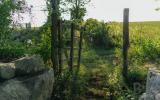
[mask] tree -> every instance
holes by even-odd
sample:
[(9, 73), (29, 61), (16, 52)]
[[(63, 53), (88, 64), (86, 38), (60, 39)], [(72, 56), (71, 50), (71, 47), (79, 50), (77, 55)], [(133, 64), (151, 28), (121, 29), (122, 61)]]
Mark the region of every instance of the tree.
[[(47, 24), (49, 23), (49, 26), (51, 21), (51, 57), (52, 63), (56, 73), (55, 74), (57, 73), (59, 64), (58, 63), (58, 58), (59, 60), (58, 55), (58, 22), (61, 18), (61, 14), (65, 12), (66, 13), (68, 11), (71, 11), (71, 15), (72, 17), (70, 18), (75, 20), (78, 19), (83, 19), (84, 16), (86, 12), (86, 10), (85, 5), (91, 0), (53, 0), (49, 1), (51, 0), (46, 0), (47, 2), (47, 9), (49, 10), (49, 14)], [(66, 9), (67, 7), (67, 10)]]
[(0, 19), (0, 30), (1, 28), (0, 33), (0, 45), (4, 45), (6, 41), (10, 38), (10, 34), (8, 33), (11, 33), (12, 27), (13, 26), (15, 25), (10, 25), (14, 23), (15, 23), (15, 19), (13, 17), (14, 14), (19, 12), (24, 13), (26, 10), (27, 9), (24, 5), (26, 4), (24, 0), (1, 0), (0, 7), (0, 13), (1, 11), (0, 17), (1, 21)]
[(15, 7), (12, 1), (10, 0), (1, 0), (0, 7), (0, 13), (1, 11), (0, 17), (1, 21), (0, 19), (0, 43), (1, 45), (4, 44), (4, 40), (6, 39), (8, 35), (10, 30), (9, 26), (11, 23), (12, 22), (11, 17), (11, 13), (15, 8)]
[(69, 10), (70, 8), (71, 20), (82, 20), (86, 13), (86, 6), (85, 8), (86, 4), (87, 4), (91, 1), (89, 0), (66, 0), (69, 4), (70, 7)]
[(51, 17), (52, 21), (51, 30), (51, 58), (53, 65), (53, 66), (55, 70), (55, 76), (57, 74), (58, 68), (59, 64), (58, 66), (58, 28), (57, 24), (58, 26), (58, 22), (60, 19), (60, 13), (59, 6), (60, 8), (59, 4), (60, 6), (60, 0), (51, 0), (52, 10), (51, 9), (52, 12)]

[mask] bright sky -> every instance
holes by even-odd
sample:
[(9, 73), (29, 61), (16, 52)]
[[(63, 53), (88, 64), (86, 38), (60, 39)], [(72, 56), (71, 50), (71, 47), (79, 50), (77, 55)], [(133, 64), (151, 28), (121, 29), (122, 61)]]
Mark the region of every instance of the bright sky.
[[(123, 15), (123, 9), (126, 8), (130, 8), (130, 21), (160, 21), (160, 11), (155, 11), (156, 8), (160, 6), (160, 1), (152, 0), (91, 0), (91, 2), (87, 7), (87, 11), (88, 11), (86, 16), (85, 19), (90, 18), (95, 18), (100, 20), (109, 21), (122, 21)], [(45, 21), (47, 17), (47, 14), (42, 11), (39, 11), (43, 9), (45, 4), (45, 0), (27, 0), (28, 3), (34, 5), (33, 10), (33, 15), (36, 15), (33, 18), (32, 24), (36, 25), (37, 26), (42, 25)]]
[(122, 21), (123, 15), (123, 9), (126, 8), (130, 8), (130, 21), (155, 21), (159, 20), (160, 22), (160, 11), (155, 11), (156, 8), (160, 6), (160, 1), (158, 2), (154, 0), (92, 0), (91, 4), (89, 5), (94, 5), (94, 7), (92, 6), (88, 6), (88, 13), (86, 18), (91, 18), (89, 17), (97, 18), (101, 20), (110, 21)]
[(28, 17), (28, 14), (26, 15), (23, 22), (21, 23), (26, 23), (31, 21), (32, 25), (35, 26), (39, 26), (43, 25), (46, 21), (47, 17), (47, 13), (48, 12), (42, 11), (46, 9), (45, 6), (46, 8), (46, 4), (45, 0), (26, 0), (28, 4), (29, 5), (33, 5), (32, 11), (33, 17), (31, 18), (32, 17)]

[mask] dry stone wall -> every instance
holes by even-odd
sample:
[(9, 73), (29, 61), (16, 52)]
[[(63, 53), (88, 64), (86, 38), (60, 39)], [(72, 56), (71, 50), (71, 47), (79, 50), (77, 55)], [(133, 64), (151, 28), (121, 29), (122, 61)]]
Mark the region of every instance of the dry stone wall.
[(0, 80), (4, 80), (0, 82), (0, 100), (50, 100), (52, 89), (54, 82), (54, 73), (52, 69), (48, 69), (44, 64), (43, 61), (40, 56), (36, 55), (35, 55), (31, 57), (25, 57), (9, 63), (0, 63)]

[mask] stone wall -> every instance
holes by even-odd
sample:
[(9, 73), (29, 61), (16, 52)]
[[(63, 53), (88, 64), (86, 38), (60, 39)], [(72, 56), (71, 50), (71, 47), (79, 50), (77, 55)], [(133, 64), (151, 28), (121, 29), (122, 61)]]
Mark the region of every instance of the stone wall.
[(147, 78), (146, 93), (145, 93), (141, 96), (139, 100), (160, 100), (160, 71), (157, 70), (152, 68), (152, 69), (149, 70)]
[(52, 69), (49, 69), (44, 65), (43, 61), (40, 56), (35, 55), (31, 57), (25, 57), (9, 63), (0, 63), (0, 81), (1, 79), (0, 86), (0, 100), (50, 100), (53, 85), (54, 81), (54, 74)]

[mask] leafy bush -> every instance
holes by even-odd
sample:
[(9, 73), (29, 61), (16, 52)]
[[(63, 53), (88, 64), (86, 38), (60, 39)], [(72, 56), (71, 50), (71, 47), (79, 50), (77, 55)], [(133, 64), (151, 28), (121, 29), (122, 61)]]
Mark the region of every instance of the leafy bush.
[(107, 80), (107, 84), (108, 88), (105, 90), (109, 92), (106, 93), (106, 96), (110, 96), (109, 97), (107, 100), (110, 98), (110, 99), (119, 100), (136, 100), (136, 96), (138, 100), (138, 98), (135, 94), (134, 96), (133, 90), (129, 88), (125, 82), (124, 83), (123, 78), (121, 72), (121, 68), (118, 66), (117, 66), (110, 72), (108, 72), (109, 74), (106, 80)]
[(10, 44), (6, 44), (5, 46), (1, 46), (0, 49), (0, 61), (7, 62), (21, 57), (25, 55), (25, 49), (26, 48), (22, 47), (23, 46), (15, 43), (13, 44), (14, 43)]
[(113, 44), (109, 36), (108, 31), (109, 33), (109, 28), (107, 23), (101, 22), (97, 21), (99, 20), (94, 19), (90, 18), (92, 19), (88, 19), (85, 24), (86, 30), (84, 35), (86, 42), (90, 45), (94, 46), (94, 47), (109, 48), (113, 46)]
[(48, 24), (50, 23), (46, 24), (42, 27), (41, 28), (39, 32), (41, 33), (39, 33), (41, 37), (40, 38), (39, 42), (34, 44), (34, 45), (37, 47), (33, 49), (33, 53), (40, 54), (42, 57), (44, 61), (44, 62), (48, 62), (50, 60), (51, 56), (50, 53), (51, 55), (51, 33), (50, 24)]
[(132, 65), (143, 64), (144, 62), (144, 58), (145, 60), (144, 56), (144, 52), (142, 47), (134, 45), (135, 46), (131, 45), (129, 49), (129, 53), (128, 51), (129, 55), (129, 64)]
[(110, 37), (110, 41), (111, 41), (114, 47), (122, 47), (123, 43), (122, 45), (123, 37), (122, 39), (123, 36), (121, 23), (111, 22), (112, 23), (108, 23), (109, 30), (108, 34), (110, 34), (108, 36)]
[(129, 72), (128, 75), (130, 84), (134, 85), (132, 84), (136, 82), (137, 82), (141, 83), (146, 81), (147, 73), (147, 68), (144, 67), (146, 66), (133, 66), (129, 68)]

